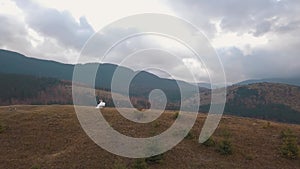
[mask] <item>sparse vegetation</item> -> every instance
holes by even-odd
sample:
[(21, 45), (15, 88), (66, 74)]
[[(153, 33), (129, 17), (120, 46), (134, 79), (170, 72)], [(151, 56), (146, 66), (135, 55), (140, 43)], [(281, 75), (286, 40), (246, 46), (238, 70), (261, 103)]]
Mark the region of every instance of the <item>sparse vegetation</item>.
[(116, 169), (127, 169), (126, 166), (121, 163), (120, 164), (119, 162), (115, 164), (113, 168)]
[(140, 159), (136, 159), (132, 167), (134, 169), (148, 169), (147, 162), (146, 164), (145, 159), (138, 158)]
[(231, 137), (231, 133), (230, 132), (227, 128), (227, 126), (225, 129), (221, 131), (221, 137), (222, 135), (225, 139), (229, 139)]
[(229, 139), (225, 139), (221, 141), (218, 145), (217, 151), (222, 155), (231, 155), (233, 151), (232, 150), (232, 144), (230, 140)]
[(0, 132), (1, 134), (4, 130), (4, 127), (2, 123), (0, 123)]
[(194, 136), (190, 130), (187, 135), (186, 134), (185, 139), (193, 139), (194, 137)]
[(222, 129), (221, 136), (224, 138), (218, 143), (217, 150), (221, 155), (231, 155), (233, 152), (232, 144), (230, 139), (232, 135), (231, 134), (227, 128), (226, 127), (223, 131)]
[(153, 124), (153, 127), (156, 128), (157, 128), (161, 125), (159, 121), (155, 121)]
[[(169, 151), (162, 155), (156, 156), (155, 150), (159, 150), (162, 145), (157, 143), (148, 144), (144, 151), (152, 151), (153, 157), (142, 159), (133, 159), (117, 156), (102, 149), (93, 143), (82, 130), (74, 112), (73, 106), (18, 106), (18, 111), (9, 112), (7, 107), (0, 107), (0, 123), (6, 127), (5, 131), (0, 134), (2, 146), (0, 153), (3, 162), (0, 164), (0, 168), (26, 168), (31, 169), (35, 163), (44, 168), (81, 168), (104, 168), (119, 169), (154, 168), (158, 169), (193, 168), (254, 168), (261, 169), (276, 165), (276, 168), (284, 168), (291, 169), (299, 165), (299, 159), (293, 160), (282, 157), (280, 149), (283, 143), (283, 138), (293, 135), (298, 137), (298, 145), (299, 147), (300, 125), (294, 125), (271, 122), (271, 129), (262, 129), (263, 126), (267, 124), (267, 121), (245, 118), (238, 118), (230, 116), (225, 116), (212, 137), (205, 143), (211, 147), (198, 143), (196, 138), (201, 131), (201, 127), (205, 119), (206, 114), (199, 114), (195, 126), (191, 131), (195, 138), (192, 140), (184, 140)], [(160, 133), (173, 124), (172, 118), (175, 112), (173, 111), (165, 111), (159, 119), (150, 124), (138, 124), (131, 122), (124, 118), (113, 108), (105, 108), (101, 112), (108, 122), (114, 124), (115, 129), (126, 135), (139, 138), (150, 137), (149, 132), (153, 130)], [(175, 139), (184, 137), (189, 131), (179, 128), (174, 134)], [(25, 160), (21, 156), (33, 157)], [(132, 114), (134, 110), (125, 109)], [(160, 124), (154, 129), (156, 121)], [(38, 154), (39, 156), (32, 156), (32, 154)], [(225, 137), (229, 137), (227, 143)], [(94, 106), (90, 108), (94, 111)], [(18, 138), (23, 138), (21, 142)], [(292, 130), (283, 130), (289, 128)]]
[(152, 156), (145, 159), (146, 163), (149, 164), (161, 163), (164, 157), (164, 154), (160, 154), (158, 155)]
[(292, 130), (289, 128), (288, 129), (282, 130), (280, 134), (280, 138), (283, 139), (290, 137), (295, 137), (295, 135), (294, 135)]
[[(145, 160), (147, 164), (154, 164), (161, 163), (164, 157), (164, 153), (156, 155), (146, 158)], [(148, 148), (146, 151), (150, 152), (150, 154), (157, 154), (157, 151), (158, 153), (160, 149), (159, 145), (160, 146), (157, 142), (153, 142)]]
[(155, 136), (157, 132), (158, 131), (156, 131), (153, 129), (151, 129), (149, 133), (151, 136)]
[(176, 120), (178, 118), (179, 114), (179, 112), (177, 110), (173, 116), (173, 119)]
[(40, 165), (34, 165), (30, 168), (33, 169), (41, 169)]
[(295, 138), (286, 138), (283, 142), (283, 143), (280, 149), (281, 153), (282, 156), (290, 159), (294, 159), (298, 158), (299, 154), (299, 148), (297, 144), (297, 142)]
[(281, 144), (280, 151), (281, 155), (286, 158), (291, 159), (295, 159), (299, 157), (299, 147), (297, 143), (298, 143), (297, 138), (297, 136), (293, 134), (293, 132), (289, 129), (286, 130), (281, 132), (282, 146)]
[(271, 123), (269, 121), (262, 127), (265, 129), (267, 129), (271, 127)]
[(210, 137), (202, 144), (208, 147), (212, 147), (215, 146), (216, 143), (215, 142), (213, 138), (211, 137)]

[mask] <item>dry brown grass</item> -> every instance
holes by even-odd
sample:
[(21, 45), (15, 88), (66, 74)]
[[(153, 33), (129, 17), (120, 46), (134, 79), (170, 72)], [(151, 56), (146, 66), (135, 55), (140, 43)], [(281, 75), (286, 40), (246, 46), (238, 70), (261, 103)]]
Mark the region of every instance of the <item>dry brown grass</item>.
[[(0, 168), (30, 168), (33, 166), (40, 166), (40, 168), (114, 168), (117, 164), (123, 167), (132, 168), (136, 159), (123, 158), (112, 154), (99, 147), (89, 139), (80, 126), (75, 114), (72, 106), (16, 106), (16, 110), (12, 111), (7, 107), (0, 107), (0, 122), (5, 123), (5, 129), (0, 135)], [(281, 144), (280, 133), (284, 129), (288, 128), (292, 129), (295, 135), (300, 139), (300, 126), (270, 122), (260, 120), (227, 116), (223, 117), (219, 126), (212, 138), (217, 142), (224, 139), (224, 131), (229, 132), (231, 141), (234, 151), (232, 155), (228, 156), (221, 155), (217, 152), (215, 147), (208, 147), (198, 143), (198, 137), (205, 118), (205, 114), (199, 114), (197, 121), (191, 132), (195, 137), (192, 139), (185, 139), (175, 147), (164, 154), (164, 160), (159, 164), (150, 165), (147, 167), (160, 169), (171, 168), (260, 168), (295, 168), (299, 168), (300, 164), (300, 160), (291, 160), (280, 157), (279, 148)], [(175, 112), (167, 111), (155, 121), (148, 124), (136, 124), (124, 118), (112, 108), (105, 108), (103, 111), (105, 117), (115, 129), (129, 136), (138, 137), (148, 137), (162, 132), (172, 125)]]

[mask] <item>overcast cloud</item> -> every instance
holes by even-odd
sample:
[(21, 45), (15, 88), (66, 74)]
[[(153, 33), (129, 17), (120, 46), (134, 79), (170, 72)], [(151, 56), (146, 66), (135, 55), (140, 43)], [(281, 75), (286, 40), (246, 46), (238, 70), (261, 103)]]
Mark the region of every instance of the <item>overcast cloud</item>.
[[(247, 79), (254, 78), (291, 77), (300, 77), (299, 47), (300, 45), (300, 1), (294, 0), (228, 0), (224, 1), (214, 0), (193, 0), (181, 1), (167, 0), (160, 3), (155, 2), (154, 6), (157, 6), (157, 10), (140, 5), (135, 6), (128, 1), (128, 9), (142, 8), (149, 12), (161, 12), (181, 17), (192, 23), (205, 33), (208, 38), (216, 49), (223, 63), (228, 82), (236, 82)], [(97, 31), (96, 26), (91, 24), (91, 20), (95, 20), (95, 15), (88, 15), (88, 10), (86, 15), (77, 17), (73, 16), (79, 12), (72, 10), (64, 10), (46, 6), (34, 1), (26, 0), (3, 0), (0, 4), (0, 21), (2, 26), (0, 28), (0, 48), (12, 50), (19, 52), (32, 57), (54, 60), (67, 63), (75, 63), (81, 49), (87, 40)], [(154, 47), (157, 41), (152, 38), (138, 38), (127, 41), (125, 44), (120, 45), (118, 52), (112, 53), (112, 61), (120, 59), (117, 57), (124, 57), (124, 53), (140, 48), (145, 49), (147, 46)], [(203, 67), (175, 49), (171, 49), (163, 43), (157, 43), (162, 47), (179, 53), (184, 63), (189, 64), (196, 71)], [(182, 72), (182, 65), (176, 65), (176, 60), (169, 59), (165, 68), (183, 78)], [(156, 60), (164, 56), (150, 57), (145, 57), (145, 61), (140, 63), (136, 68), (155, 66), (156, 62), (160, 67), (163, 63)], [(116, 28), (104, 37), (105, 41), (113, 41), (118, 32), (127, 31), (135, 32), (137, 30), (125, 30)], [(206, 75), (201, 69), (199, 77), (202, 81), (207, 81)], [(103, 15), (99, 14), (99, 22), (103, 19)], [(86, 62), (90, 60), (95, 62), (94, 58), (88, 58)], [(128, 10), (128, 15), (135, 14)], [(101, 49), (101, 45), (96, 47)], [(8, 10), (9, 6), (13, 9)], [(148, 52), (143, 54), (150, 55)]]
[(57, 40), (67, 47), (71, 47), (77, 49), (81, 49), (85, 42), (89, 37), (93, 35), (94, 31), (90, 24), (88, 22), (85, 17), (80, 17), (78, 23), (72, 16), (70, 12), (66, 11), (61, 12), (57, 10), (49, 8), (43, 7), (37, 4), (30, 1), (24, 0), (15, 0), (17, 6), (24, 12), (25, 16), (25, 21), (28, 26), (33, 29), (37, 32), (41, 34), (42, 36), (51, 37)]
[[(299, 48), (300, 44), (299, 36), (300, 32), (300, 1), (290, 0), (245, 0), (241, 1), (237, 0), (221, 1), (217, 0), (205, 1), (198, 0), (178, 1), (170, 1), (169, 3), (178, 13), (181, 17), (188, 18), (202, 29), (208, 36), (212, 42), (225, 34), (235, 34), (235, 36), (227, 36), (230, 38), (224, 39), (224, 45), (215, 45), (225, 68), (228, 81), (231, 82), (252, 78), (290, 77), (300, 76)], [(210, 22), (215, 29), (211, 29), (200, 26)], [(243, 42), (236, 43), (232, 42), (240, 38)], [(251, 42), (250, 34), (256, 41)], [(264, 44), (260, 42), (267, 40)]]

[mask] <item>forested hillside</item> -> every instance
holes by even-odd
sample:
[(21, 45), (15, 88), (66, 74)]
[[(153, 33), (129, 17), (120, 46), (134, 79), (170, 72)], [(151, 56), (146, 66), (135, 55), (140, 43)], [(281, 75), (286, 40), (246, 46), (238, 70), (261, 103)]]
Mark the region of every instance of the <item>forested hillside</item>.
[[(258, 83), (256, 84), (247, 85), (241, 86), (234, 86), (228, 87), (227, 92), (227, 99), (225, 107), (225, 114), (229, 114), (238, 116), (249, 117), (278, 121), (282, 122), (295, 123), (300, 124), (300, 87), (282, 84), (264, 83)], [(200, 111), (207, 112), (209, 108), (210, 98), (210, 93), (201, 93), (202, 106), (200, 107)]]
[[(160, 89), (165, 92), (169, 102), (178, 102), (180, 98), (179, 88), (177, 82), (181, 84), (185, 89), (190, 90), (189, 93), (191, 95), (195, 92), (194, 85), (181, 81), (177, 81), (173, 79), (164, 79), (145, 71), (135, 72), (128, 68), (107, 63), (100, 64), (96, 63), (89, 63), (76, 65), (76, 71), (81, 75), (80, 78), (75, 78), (76, 82), (85, 84), (90, 86), (94, 86), (99, 89), (111, 90), (111, 84), (114, 73), (117, 68), (121, 74), (119, 81), (125, 81), (134, 77), (130, 83), (129, 94), (133, 97), (142, 97), (147, 98), (152, 89)], [(21, 54), (15, 52), (4, 50), (0, 50), (0, 73), (9, 74), (28, 75), (38, 77), (56, 78), (60, 80), (73, 81), (73, 73), (75, 65), (68, 64), (64, 64), (57, 62), (32, 58), (27, 57)], [(119, 86), (113, 89), (113, 92), (124, 93), (127, 89), (120, 84)], [(95, 84), (88, 84), (91, 79), (95, 79)], [(97, 70), (96, 77), (92, 77), (95, 70)], [(205, 90), (203, 87), (201, 90)]]
[(54, 78), (35, 77), (33, 76), (24, 75), (4, 74), (0, 74), (0, 105), (26, 104), (72, 104), (71, 90), (70, 86), (71, 82), (64, 82)]

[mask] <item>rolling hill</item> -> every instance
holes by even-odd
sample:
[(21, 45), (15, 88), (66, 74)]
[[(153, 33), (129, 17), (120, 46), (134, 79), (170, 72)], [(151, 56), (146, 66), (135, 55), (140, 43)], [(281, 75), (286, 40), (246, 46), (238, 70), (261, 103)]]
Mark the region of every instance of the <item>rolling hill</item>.
[[(225, 114), (235, 115), (236, 116), (249, 117), (283, 122), (300, 124), (300, 87), (281, 84), (262, 83), (243, 86), (232, 86), (227, 89), (227, 101), (225, 107)], [(64, 81), (53, 78), (47, 78), (24, 75), (2, 74), (0, 72), (0, 105), (8, 105), (25, 104), (34, 105), (69, 104), (73, 104), (72, 93), (72, 83), (68, 81)], [(148, 98), (132, 95), (130, 102), (137, 108), (142, 108), (146, 109), (150, 107), (150, 104)], [(204, 91), (200, 92), (201, 100), (200, 112), (208, 112), (210, 104), (210, 93), (209, 89)], [(111, 92), (103, 89), (97, 89), (96, 94), (106, 101), (108, 107), (115, 107), (111, 96)], [(81, 85), (81, 95), (94, 101), (94, 93), (90, 93), (87, 86)], [(181, 103), (177, 101), (170, 100), (167, 104), (166, 110), (178, 110)], [(114, 93), (118, 95), (117, 102), (124, 107), (129, 107), (130, 104), (122, 94)], [(96, 104), (96, 100), (92, 103), (82, 103), (82, 105), (88, 105), (93, 106)], [(186, 105), (185, 100), (182, 104), (186, 107), (192, 106), (192, 105)], [(187, 99), (189, 104), (190, 104), (192, 97)]]
[[(55, 104), (66, 105), (73, 105), (72, 90), (72, 83), (69, 81), (65, 81), (54, 78), (38, 77), (27, 75), (4, 74), (0, 73), (0, 106), (15, 105), (51, 105)], [(76, 84), (80, 89), (78, 94), (83, 97), (88, 98), (94, 101), (93, 103), (88, 103), (82, 102), (83, 105), (95, 106), (96, 102), (95, 94), (105, 101), (107, 106), (111, 107), (115, 106), (112, 100), (111, 91), (107, 91), (102, 89), (96, 89), (95, 93), (91, 93), (88, 86), (80, 84)], [(138, 108), (142, 105), (147, 105), (149, 101), (142, 97), (138, 97), (132, 96), (131, 101), (134, 106)], [(126, 97), (120, 94), (115, 93), (116, 101), (121, 105), (125, 107), (129, 107), (129, 103), (126, 98)]]
[[(247, 117), (265, 119), (283, 122), (300, 124), (300, 87), (283, 84), (273, 83), (255, 83), (257, 84), (243, 85), (244, 86), (235, 85), (227, 88), (227, 99), (225, 107), (225, 114)], [(207, 112), (210, 105), (210, 92), (201, 93), (201, 104), (200, 111)]]
[[(23, 104), (73, 104), (71, 93), (71, 82), (73, 74), (74, 65), (64, 64), (51, 61), (29, 58), (14, 52), (4, 50), (0, 50), (0, 105)], [(295, 123), (300, 124), (300, 91), (299, 87), (277, 83), (256, 83), (245, 85), (235, 85), (228, 87), (227, 101), (225, 107), (225, 113), (232, 115), (257, 118), (290, 123)], [(171, 110), (178, 110), (181, 104), (186, 104), (180, 102), (180, 94), (178, 86), (175, 80), (169, 79), (164, 79), (145, 71), (135, 72), (125, 67), (121, 67), (111, 64), (102, 64), (91, 63), (87, 64), (76, 65), (86, 75), (82, 77), (88, 77), (90, 71), (99, 66), (98, 72), (96, 78), (97, 95), (101, 95), (101, 98), (105, 100), (108, 106), (114, 106), (111, 96), (111, 92), (118, 93), (118, 102), (126, 108), (129, 104), (123, 95), (124, 89), (121, 83), (119, 87), (111, 91), (110, 86), (115, 69), (120, 68), (124, 79), (135, 76), (130, 84), (129, 92), (132, 104), (136, 107), (146, 109), (150, 107), (148, 96), (152, 89), (161, 89), (165, 93), (168, 100), (166, 109)], [(205, 88), (200, 88), (201, 101), (200, 112), (207, 112), (210, 105), (210, 90)], [(190, 93), (183, 98), (189, 100), (193, 99), (193, 95), (196, 91), (190, 90), (194, 85), (179, 81)], [(82, 89), (83, 91), (94, 84), (85, 84), (85, 78), (77, 84), (83, 84)], [(90, 98), (93, 97), (93, 93), (81, 92)], [(81, 103), (84, 105), (94, 105), (94, 103)], [(184, 105), (187, 107), (192, 105)]]
[(258, 83), (266, 83), (264, 82), (272, 83), (289, 84), (289, 85), (300, 86), (300, 77), (296, 77), (292, 78), (274, 78), (258, 79), (252, 79), (240, 82), (235, 84), (236, 85), (246, 85)]
[[(281, 155), (280, 149), (283, 145), (282, 136), (282, 132), (290, 129), (296, 138), (300, 139), (300, 126), (296, 125), (276, 123), (260, 120), (228, 116), (224, 116), (212, 137), (215, 144), (211, 144), (203, 145), (198, 143), (198, 137), (205, 119), (205, 114), (199, 114), (196, 122), (188, 137), (187, 137), (175, 147), (164, 153), (161, 159), (158, 163), (146, 163), (142, 161), (145, 159), (133, 159), (121, 157), (110, 153), (96, 145), (83, 131), (77, 119), (73, 106), (14, 106), (0, 107), (0, 124), (1, 128), (0, 137), (0, 168), (7, 169), (15, 168), (24, 169), (78, 168), (127, 169), (136, 169), (143, 165), (149, 169), (154, 169), (201, 168), (205, 169), (236, 168), (276, 169), (280, 168), (291, 169), (298, 169), (300, 165), (300, 160), (296, 159), (288, 159)], [(148, 124), (133, 123), (123, 117), (114, 108), (105, 108), (101, 111), (111, 126), (118, 131), (132, 137), (149, 137), (163, 132), (173, 124), (175, 112), (170, 111), (166, 111), (156, 120)], [(224, 139), (229, 139), (232, 151), (230, 155), (223, 155), (218, 150)]]
[[(166, 94), (168, 99), (174, 101), (178, 101), (179, 97), (179, 89), (176, 81), (172, 79), (167, 79), (161, 78), (155, 75), (145, 71), (134, 72), (134, 71), (128, 68), (107, 63), (100, 64), (96, 63), (78, 64), (79, 65), (64, 64), (57, 62), (32, 58), (27, 57), (21, 54), (15, 52), (4, 50), (0, 50), (0, 73), (9, 74), (27, 75), (39, 77), (55, 78), (61, 80), (72, 81), (74, 67), (77, 66), (76, 70), (82, 74), (81, 78), (76, 79), (78, 83), (83, 83), (90, 86), (94, 86), (97, 88), (102, 89), (111, 90), (111, 84), (113, 75), (116, 69), (118, 68), (122, 74), (121, 77), (124, 80), (130, 79), (130, 77), (134, 77), (130, 85), (129, 91), (131, 96), (147, 97), (150, 91), (154, 89), (159, 89), (163, 90)], [(97, 70), (95, 80), (95, 84), (88, 84), (90, 79), (94, 77), (90, 77), (93, 70)], [(193, 85), (182, 81), (178, 81), (183, 87), (188, 90), (192, 88)], [(125, 93), (124, 87), (120, 86), (122, 87), (115, 88), (113, 92)], [(197, 91), (194, 90), (190, 90), (189, 93), (191, 94)]]

